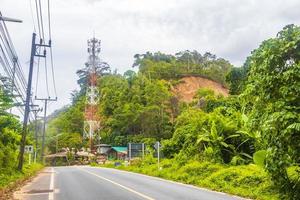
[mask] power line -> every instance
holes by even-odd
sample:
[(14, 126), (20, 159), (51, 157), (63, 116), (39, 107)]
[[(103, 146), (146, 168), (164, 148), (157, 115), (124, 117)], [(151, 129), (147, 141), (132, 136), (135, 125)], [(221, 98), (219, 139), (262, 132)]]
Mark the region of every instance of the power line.
[(51, 22), (50, 7), (50, 0), (48, 0), (48, 5), (47, 3), (48, 11), (48, 23), (49, 35), (49, 39), (51, 42)]
[(39, 10), (41, 25), (41, 27), (43, 39), (43, 44), (45, 40), (44, 30), (43, 19), (43, 17), (41, 5), (41, 0), (39, 0), (39, 6), (40, 12)]
[(25, 90), (26, 86), (26, 82), (27, 82), (23, 71), (20, 66), (19, 60), (18, 59), (17, 54), (11, 39), (10, 35), (8, 34), (8, 30), (6, 25), (4, 22), (4, 28), (7, 34), (7, 37), (10, 45), (9, 45), (12, 51), (13, 56), (14, 54), (13, 59), (16, 59), (18, 73), (20, 73), (19, 76), (21, 79), (22, 83), (24, 87)]
[[(52, 76), (51, 85), (53, 84), (54, 95), (57, 96), (56, 84), (54, 72), (53, 51), (51, 41), (52, 37), (51, 22), (51, 17), (50, 0), (48, 0), (47, 3), (47, 13), (48, 27), (49, 41), (50, 61), (45, 56), (44, 59), (45, 59), (43, 65), (44, 63), (45, 73), (45, 84), (48, 97), (51, 96), (49, 91), (49, 77), (47, 76)], [(45, 44), (46, 39), (45, 38), (45, 33), (44, 20), (42, 7), (43, 7), (41, 0), (35, 0), (36, 8), (36, 17), (38, 22), (39, 28), (39, 34), (41, 39), (40, 42), (41, 44)], [(39, 85), (40, 85), (39, 76), (40, 71), (39, 66), (40, 62), (38, 62), (38, 64), (36, 76), (36, 85), (35, 89), (36, 91), (36, 96), (37, 96)], [(46, 47), (42, 45), (39, 49), (40, 52), (41, 48), (45, 51), (46, 51)], [(51, 75), (48, 73), (49, 71), (48, 67), (50, 66), (51, 68)], [(48, 60), (50, 63), (50, 65), (48, 65)]]
[(54, 90), (55, 95), (57, 98), (57, 94), (56, 85), (54, 72), (53, 59), (52, 47), (51, 45), (50, 52), (51, 66), (52, 78)]
[(41, 35), (40, 20), (39, 15), (39, 11), (38, 2), (39, 1), (35, 0), (36, 14), (38, 27), (39, 35)]
[(46, 89), (48, 97), (50, 97), (49, 93), (48, 78), (47, 62), (47, 57), (45, 57), (44, 62), (45, 60), (44, 64), (45, 68), (45, 73), (46, 77), (45, 75)]
[[(13, 99), (14, 105), (21, 115), (21, 117), (25, 113), (23, 105), (25, 100), (26, 92), (26, 84), (27, 82), (25, 78), (24, 73), (19, 62), (18, 57), (11, 38), (6, 25), (5, 20), (16, 22), (20, 22), (22, 20), (17, 20), (1, 16), (2, 15), (0, 11), (0, 64), (3, 69), (8, 81), (2, 84), (5, 89)], [(29, 113), (29, 119), (31, 116)], [(31, 103), (32, 105), (32, 100)]]
[[(38, 95), (37, 91), (38, 89), (39, 75), (40, 60), (40, 58), (38, 58), (37, 68), (36, 75), (36, 82), (35, 93), (36, 97)], [(39, 53), (40, 55), (40, 52)]]
[(3, 68), (5, 71), (7, 76), (9, 77), (13, 84), (13, 87), (16, 88), (17, 92), (20, 93), (24, 92), (26, 87), (25, 86), (26, 81), (24, 77), (23, 72), (20, 67), (15, 50), (12, 43), (7, 30), (4, 26), (4, 21), (3, 24), (1, 22), (0, 29), (0, 36), (2, 43), (1, 48), (2, 58), (1, 56), (1, 61)]
[[(53, 46), (51, 44), (50, 51), (50, 55), (51, 69), (52, 79), (54, 90), (55, 96), (57, 96), (56, 84), (55, 80), (54, 69), (53, 54), (52, 50)], [(52, 40), (51, 27), (51, 19), (50, 4), (50, 0), (46, 1), (48, 2), (48, 24), (49, 34), (49, 38), (50, 44)]]
[(34, 17), (32, 6), (32, 2), (33, 1), (29, 0), (30, 8), (31, 16), (33, 24), (34, 30), (35, 33), (36, 31), (36, 29)]

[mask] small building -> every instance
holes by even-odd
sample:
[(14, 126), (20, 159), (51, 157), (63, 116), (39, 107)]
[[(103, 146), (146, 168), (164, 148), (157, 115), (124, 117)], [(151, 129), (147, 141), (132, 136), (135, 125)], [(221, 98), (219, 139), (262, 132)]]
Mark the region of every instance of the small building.
[(125, 160), (125, 159), (127, 155), (127, 147), (122, 147), (118, 146), (116, 147), (111, 147), (111, 149), (107, 151), (107, 154), (108, 160)]
[(97, 148), (97, 153), (101, 155), (103, 154), (107, 154), (107, 152), (111, 149), (111, 145), (105, 144), (101, 144), (99, 145), (95, 145)]
[(59, 152), (55, 154), (52, 154), (44, 156), (46, 164), (49, 165), (53, 166), (62, 165), (70, 165), (70, 163), (68, 159), (68, 154), (67, 156), (68, 152), (66, 151), (62, 151), (64, 152)]

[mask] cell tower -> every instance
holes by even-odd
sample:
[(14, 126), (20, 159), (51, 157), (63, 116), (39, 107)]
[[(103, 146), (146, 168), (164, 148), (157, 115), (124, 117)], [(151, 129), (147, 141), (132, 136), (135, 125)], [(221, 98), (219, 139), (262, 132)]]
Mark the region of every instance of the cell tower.
[(88, 40), (88, 54), (89, 52), (88, 62), (86, 63), (87, 69), (88, 85), (86, 91), (86, 105), (85, 110), (84, 133), (84, 137), (89, 139), (90, 149), (92, 152), (93, 150), (93, 140), (95, 136), (95, 134), (100, 128), (100, 118), (98, 114), (97, 113), (97, 105), (99, 101), (99, 92), (97, 86), (97, 80), (99, 73), (97, 73), (99, 68), (100, 66), (101, 68), (101, 63), (99, 58), (99, 54), (101, 50), (100, 45), (101, 45), (101, 41), (95, 38), (91, 38), (93, 39)]

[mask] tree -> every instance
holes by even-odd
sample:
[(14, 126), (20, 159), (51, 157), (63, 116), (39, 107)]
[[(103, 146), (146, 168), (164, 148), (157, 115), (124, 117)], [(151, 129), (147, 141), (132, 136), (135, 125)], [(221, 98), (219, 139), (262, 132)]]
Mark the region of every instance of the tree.
[(289, 25), (277, 34), (277, 37), (264, 41), (259, 48), (254, 51), (249, 59), (250, 65), (249, 76), (245, 90), (241, 95), (244, 102), (244, 109), (249, 113), (250, 123), (252, 131), (260, 131), (266, 142), (264, 147), (267, 151), (266, 168), (270, 173), (275, 183), (281, 190), (285, 194), (289, 196), (283, 198), (300, 199), (300, 184), (299, 180), (295, 182), (288, 174), (289, 168), (297, 165), (299, 170), (294, 172), (299, 176), (300, 150), (300, 68), (300, 26)]
[(4, 91), (2, 87), (0, 87), (0, 173), (5, 171), (6, 172), (11, 171), (14, 169), (16, 161), (17, 161), (17, 152), (18, 146), (20, 139), (21, 126), (18, 120), (12, 115), (6, 112), (6, 110), (10, 108), (12, 104), (12, 100), (11, 99)]
[(232, 66), (229, 62), (222, 58), (217, 58), (217, 56), (208, 52), (206, 52), (203, 56), (198, 52), (194, 50), (194, 51), (185, 50), (177, 53), (175, 55), (166, 54), (159, 52), (152, 53), (147, 51), (145, 54), (137, 54), (134, 56), (135, 60), (133, 66), (139, 68), (139, 72), (142, 73), (150, 79), (174, 79), (182, 76), (191, 75), (202, 76), (216, 81), (225, 85), (225, 75), (231, 70)]
[(240, 94), (244, 89), (245, 85), (248, 75), (250, 62), (250, 58), (247, 58), (247, 59), (243, 66), (241, 67), (233, 67), (230, 71), (226, 76), (226, 82), (227, 82), (229, 86), (229, 90), (230, 94), (235, 95)]

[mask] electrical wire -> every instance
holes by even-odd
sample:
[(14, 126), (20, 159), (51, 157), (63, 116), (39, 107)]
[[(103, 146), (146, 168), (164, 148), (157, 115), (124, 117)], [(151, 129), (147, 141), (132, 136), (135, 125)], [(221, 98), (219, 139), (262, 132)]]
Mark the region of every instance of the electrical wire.
[(34, 32), (36, 32), (36, 29), (34, 17), (32, 6), (32, 4), (31, 0), (29, 0), (30, 8), (31, 16), (33, 24)]
[(41, 27), (43, 39), (43, 44), (45, 40), (44, 28), (43, 21), (42, 7), (41, 9), (42, 6), (41, 5), (41, 0), (39, 0), (39, 6), (40, 12), (39, 10), (40, 17)]
[[(51, 43), (50, 50), (50, 55), (51, 69), (52, 79), (54, 90), (55, 96), (57, 97), (56, 83), (55, 78), (54, 72), (54, 68), (53, 55), (52, 45)], [(48, 2), (48, 22), (49, 36), (50, 44), (52, 39), (51, 28), (51, 17), (50, 12), (51, 14), (50, 9), (50, 0), (46, 1)]]
[(6, 25), (4, 22), (4, 27), (8, 40), (9, 45), (12, 53), (13, 55), (13, 59), (17, 59), (16, 63), (17, 65), (17, 71), (18, 69), (17, 73), (19, 73), (19, 76), (22, 82), (24, 89), (26, 89), (26, 85), (27, 83), (23, 70), (21, 69), (19, 61), (17, 55), (16, 51), (12, 42), (12, 40), (9, 34), (8, 35), (8, 30)]
[(38, 89), (39, 75), (40, 60), (40, 57), (38, 57), (37, 69), (36, 76), (36, 83), (35, 92), (35, 96), (38, 96), (38, 92), (37, 94)]
[(55, 96), (56, 98), (57, 96), (56, 84), (54, 72), (53, 60), (52, 45), (50, 48), (50, 52), (51, 66), (52, 78), (54, 90)]
[(38, 28), (40, 38), (41, 36), (41, 30), (40, 25), (39, 10), (38, 2), (39, 1), (35, 0), (36, 13)]
[[(1, 48), (0, 55), (0, 63), (2, 66), (6, 75), (11, 81), (11, 85), (10, 89), (14, 89), (11, 91), (13, 100), (15, 104), (23, 105), (25, 101), (26, 97), (27, 82), (25, 78), (24, 73), (19, 62), (18, 57), (10, 36), (8, 30), (4, 21), (0, 21), (0, 50)], [(19, 110), (20, 114), (24, 116), (24, 107), (21, 107), (17, 106), (17, 110)], [(13, 93), (16, 92), (16, 95)], [(32, 115), (29, 116), (32, 117)], [(31, 102), (32, 104), (32, 99)]]
[[(4, 44), (5, 45), (3, 45), (9, 57), (9, 59), (8, 60), (6, 56), (3, 58), (7, 59), (6, 64), (7, 62), (7, 66), (15, 66), (15, 68), (15, 69), (19, 69), (17, 67), (18, 62), (15, 61), (16, 55), (11, 52), (12, 51), (10, 47), (11, 47), (11, 44), (8, 43), (7, 40), (3, 41), (3, 37), (1, 35), (1, 39)], [(20, 72), (15, 70), (17, 73), (14, 74), (13, 69), (14, 67), (8, 67), (7, 70), (8, 68), (10, 72), (9, 75), (10, 79), (14, 82), (18, 83), (16, 80), (15, 82), (14, 76), (19, 79), (19, 82), (21, 85), (23, 89), (23, 91), (26, 91), (26, 86), (25, 88), (23, 83), (24, 77), (19, 73)], [(5, 55), (4, 51), (2, 48), (3, 55)]]
[(48, 23), (49, 35), (49, 39), (51, 42), (51, 37), (52, 39), (51, 34), (51, 23), (50, 8), (50, 0), (47, 1), (48, 13)]
[[(1, 45), (1, 50), (3, 55), (3, 59), (2, 59), (5, 64), (3, 64), (3, 68), (5, 69), (7, 75), (8, 75), (11, 81), (13, 78), (13, 70), (11, 66), (13, 64), (13, 60), (11, 59), (13, 59), (11, 55), (7, 55), (10, 57), (8, 58), (6, 57), (6, 53), (8, 54), (12, 53), (9, 51), (11, 50), (8, 45), (7, 40), (4, 39), (2, 35), (0, 37), (2, 42), (5, 44), (2, 46)], [(16, 87), (17, 87), (21, 88), (20, 87), (19, 83), (16, 81), (15, 80)], [(23, 88), (24, 90), (25, 92), (25, 88)], [(1, 29), (2, 31), (2, 26)], [(4, 46), (4, 50), (3, 47), (3, 46)]]
[(48, 77), (47, 62), (47, 57), (44, 59), (45, 63), (44, 61), (45, 66), (44, 64), (45, 68), (45, 72), (46, 76), (45, 78), (46, 84), (46, 89), (48, 97), (50, 97), (49, 92)]

